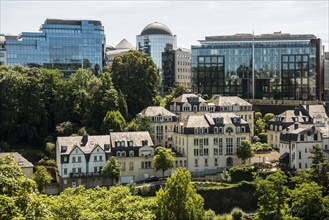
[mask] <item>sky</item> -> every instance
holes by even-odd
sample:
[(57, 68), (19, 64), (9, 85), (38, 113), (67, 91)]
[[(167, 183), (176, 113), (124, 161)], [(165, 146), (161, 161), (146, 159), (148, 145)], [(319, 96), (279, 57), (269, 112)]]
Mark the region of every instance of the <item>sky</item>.
[(329, 1), (307, 1), (303, 0), (295, 1), (260, 1), (231, 1), (206, 1), (198, 0), (190, 1), (186, 0), (150, 1), (103, 0), (99, 1), (77, 0), (58, 1), (54, 0), (0, 0), (0, 33), (11, 34), (18, 34), (22, 32), (35, 32), (47, 18), (70, 19), (87, 19), (100, 20), (105, 28), (107, 45), (116, 46), (124, 37), (135, 46), (136, 37), (148, 23), (160, 22), (168, 26), (177, 37), (177, 46), (190, 49), (191, 45), (199, 45), (198, 40), (203, 40), (205, 36), (228, 35), (239, 33), (246, 33), (265, 34), (281, 31), (282, 33), (301, 34), (313, 34), (321, 39), (325, 47), (325, 51), (329, 51)]

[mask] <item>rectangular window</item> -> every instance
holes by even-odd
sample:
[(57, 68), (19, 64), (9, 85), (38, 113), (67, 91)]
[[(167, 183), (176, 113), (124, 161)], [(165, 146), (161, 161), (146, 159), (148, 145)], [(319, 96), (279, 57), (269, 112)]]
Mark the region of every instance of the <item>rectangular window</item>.
[(304, 139), (304, 135), (300, 135), (300, 141), (304, 141), (305, 137)]
[(134, 170), (134, 163), (133, 162), (129, 162), (129, 170), (132, 170), (130, 171)]
[(302, 167), (302, 164), (300, 162), (299, 164), (299, 169), (303, 168)]
[(204, 145), (206, 145), (207, 147), (208, 143), (208, 138), (205, 138), (204, 141)]
[(97, 161), (97, 156), (94, 156), (94, 161)]
[(99, 161), (102, 161), (102, 155), (99, 156)]
[(198, 149), (194, 149), (194, 156), (199, 156), (199, 152)]
[(125, 162), (121, 162), (121, 170), (124, 171), (126, 170), (125, 166)]
[(72, 163), (76, 163), (76, 158), (74, 157), (72, 157)]
[(142, 164), (142, 169), (150, 169), (151, 167), (151, 162), (149, 161), (144, 161), (146, 162), (140, 162), (142, 163), (141, 166)]
[(205, 158), (205, 165), (207, 168), (208, 164), (208, 160), (209, 159)]
[(299, 151), (299, 159), (302, 159), (302, 153), (303, 152)]
[(199, 144), (198, 140), (200, 140), (195, 138), (194, 141), (194, 146), (198, 146)]
[(218, 144), (218, 138), (214, 138), (213, 141), (215, 146), (219, 145)]
[(208, 156), (209, 154), (208, 148), (205, 148), (204, 151), (204, 156)]
[(203, 146), (200, 146), (199, 151), (199, 155), (202, 156), (203, 156)]
[(81, 156), (78, 156), (78, 163), (81, 163)]
[(218, 166), (218, 158), (215, 158), (215, 166)]
[(94, 173), (97, 173), (97, 167), (94, 167)]
[(75, 174), (76, 172), (76, 168), (72, 168), (72, 173)]
[(78, 173), (81, 173), (81, 167), (78, 168)]
[(195, 167), (198, 167), (198, 159), (195, 159)]
[(215, 156), (218, 155), (218, 148), (214, 148), (214, 154)]
[(237, 137), (237, 146), (240, 146), (241, 142), (241, 138), (239, 137)]
[(226, 138), (226, 154), (228, 155), (232, 155), (233, 153), (233, 138)]
[(65, 175), (67, 175), (67, 168), (64, 168), (63, 173)]
[(308, 164), (306, 162), (305, 164), (305, 168), (308, 168)]

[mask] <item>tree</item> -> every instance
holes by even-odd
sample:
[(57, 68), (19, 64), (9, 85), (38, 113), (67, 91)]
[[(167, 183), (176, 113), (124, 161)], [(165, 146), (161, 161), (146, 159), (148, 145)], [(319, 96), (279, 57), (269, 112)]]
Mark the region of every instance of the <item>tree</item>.
[(292, 208), (293, 215), (301, 219), (309, 220), (314, 219), (314, 220), (319, 219), (326, 219), (325, 216), (325, 212), (323, 203), (324, 201), (322, 197), (322, 187), (317, 184), (314, 182), (309, 182), (311, 183), (306, 183), (298, 184), (296, 188), (292, 191), (292, 205), (291, 210)]
[(267, 122), (268, 124), (268, 120), (269, 121), (275, 117), (276, 116), (272, 113), (269, 113), (265, 114), (264, 118), (263, 118), (266, 124)]
[(159, 81), (159, 76), (157, 68), (151, 57), (138, 51), (132, 51), (132, 50), (120, 56), (116, 56), (114, 60), (111, 68), (111, 72), (113, 80), (114, 85), (117, 90), (122, 92), (126, 100), (128, 107), (129, 116), (134, 117), (143, 109), (154, 104), (153, 101), (157, 94), (157, 89)]
[(311, 153), (310, 159), (312, 159), (312, 163), (310, 171), (311, 173), (311, 179), (315, 182), (322, 186), (325, 193), (327, 196), (329, 193), (329, 165), (328, 160), (324, 153), (321, 146), (317, 144), (318, 145), (313, 146), (313, 148), (309, 150), (309, 153)]
[(203, 198), (197, 193), (191, 182), (191, 176), (188, 170), (182, 168), (178, 168), (176, 172), (167, 180), (165, 187), (160, 189), (156, 194), (156, 201), (157, 205), (156, 212), (157, 219), (161, 220), (165, 220), (169, 219), (174, 220), (186, 220), (203, 219), (204, 215), (204, 210), (203, 206), (204, 202)]
[(287, 186), (287, 177), (282, 171), (278, 171), (268, 176), (267, 176), (265, 180), (258, 178), (256, 180), (256, 191), (259, 196), (258, 202), (258, 206), (257, 215), (259, 219), (283, 219), (286, 214), (287, 210), (287, 201), (289, 198), (289, 190)]
[(110, 130), (112, 130), (116, 132), (122, 132), (126, 126), (126, 122), (124, 118), (119, 111), (109, 111), (104, 118), (103, 123), (103, 132), (107, 134), (108, 134)]
[(174, 96), (172, 97), (178, 97), (183, 94), (188, 92), (188, 88), (185, 86), (179, 83), (174, 83), (172, 95)]
[(38, 189), (41, 194), (43, 190), (45, 186), (46, 186), (51, 183), (52, 177), (47, 170), (46, 167), (42, 166), (38, 166), (36, 172), (33, 174), (32, 179), (36, 182), (37, 186)]
[(163, 147), (157, 147), (155, 151), (154, 158), (154, 164), (156, 171), (161, 170), (162, 170), (162, 175), (164, 178), (164, 172), (169, 169), (171, 169), (174, 165), (174, 156), (173, 158), (174, 153), (169, 149), (167, 149)]
[(104, 166), (101, 171), (103, 177), (105, 178), (109, 178), (111, 181), (111, 185), (113, 185), (114, 179), (118, 178), (120, 176), (120, 172), (121, 166), (117, 160), (116, 157), (112, 156), (106, 162)]
[(245, 164), (245, 160), (250, 158), (253, 157), (254, 153), (252, 149), (252, 145), (251, 145), (250, 141), (244, 140), (242, 140), (240, 146), (237, 147), (237, 151), (236, 153), (238, 158), (242, 159), (243, 160), (243, 164)]

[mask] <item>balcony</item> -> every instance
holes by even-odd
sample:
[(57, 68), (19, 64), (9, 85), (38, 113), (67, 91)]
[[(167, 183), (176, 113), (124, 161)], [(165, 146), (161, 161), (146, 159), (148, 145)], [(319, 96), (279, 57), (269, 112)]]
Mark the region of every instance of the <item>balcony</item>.
[(84, 172), (74, 173), (69, 173), (69, 175), (71, 178), (78, 177), (91, 177), (95, 176), (93, 177), (101, 176), (101, 172), (100, 171), (98, 172), (88, 172), (82, 173)]

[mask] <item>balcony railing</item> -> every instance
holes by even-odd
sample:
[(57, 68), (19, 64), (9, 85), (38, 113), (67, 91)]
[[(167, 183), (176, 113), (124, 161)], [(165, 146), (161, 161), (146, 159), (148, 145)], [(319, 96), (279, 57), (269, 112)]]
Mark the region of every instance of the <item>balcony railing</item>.
[(101, 174), (100, 170), (99, 172), (85, 172), (73, 173), (69, 173), (69, 176), (72, 177), (89, 177), (96, 176), (94, 177), (99, 176), (101, 175)]

